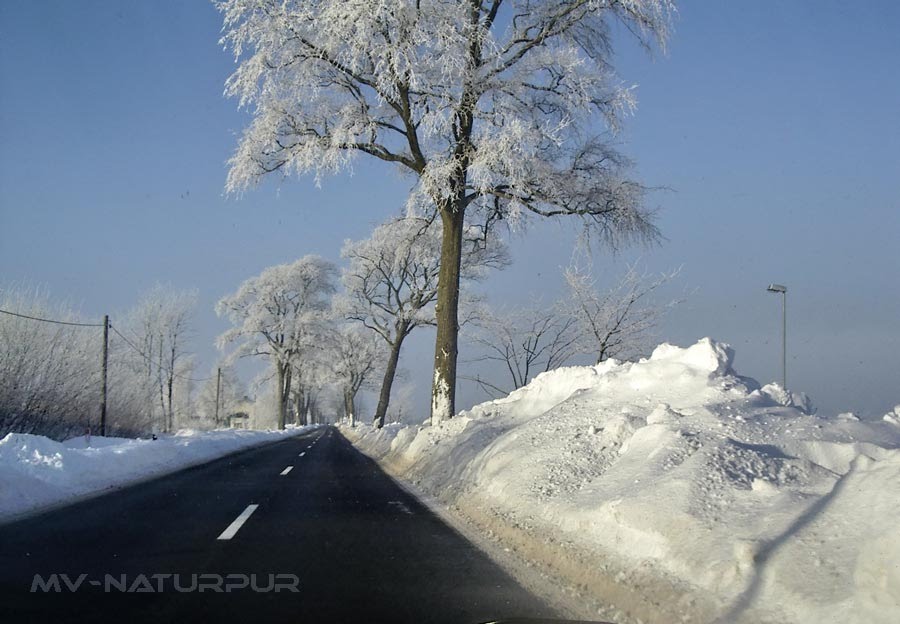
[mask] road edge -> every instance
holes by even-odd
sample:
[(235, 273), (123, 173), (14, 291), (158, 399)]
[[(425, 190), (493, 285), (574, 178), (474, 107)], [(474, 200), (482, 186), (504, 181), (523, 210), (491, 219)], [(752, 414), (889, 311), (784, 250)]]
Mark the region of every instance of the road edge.
[(401, 489), (424, 505), (428, 510), (459, 533), (524, 588), (566, 618), (582, 619), (611, 618), (621, 622), (623, 614), (615, 607), (602, 605), (593, 600), (586, 601), (579, 588), (556, 575), (541, 570), (536, 563), (519, 554), (513, 544), (504, 541), (502, 536), (480, 524), (458, 507), (453, 507), (421, 489), (401, 476), (389, 463), (367, 453), (356, 444), (341, 427), (335, 427), (336, 431), (358, 451), (371, 460)]

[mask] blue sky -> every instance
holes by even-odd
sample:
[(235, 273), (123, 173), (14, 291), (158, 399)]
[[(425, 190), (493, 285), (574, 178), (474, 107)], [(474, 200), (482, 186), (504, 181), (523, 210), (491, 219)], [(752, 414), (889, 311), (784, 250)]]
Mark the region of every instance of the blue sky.
[[(682, 2), (667, 55), (648, 56), (628, 43), (620, 48), (617, 65), (623, 81), (636, 84), (639, 107), (620, 138), (646, 184), (670, 188), (652, 195), (666, 242), (659, 247), (597, 257), (597, 271), (613, 276), (637, 257), (653, 272), (684, 266), (667, 295), (691, 292), (660, 329), (661, 337), (683, 345), (708, 335), (736, 347), (738, 371), (766, 382), (780, 377), (780, 302), (764, 288), (772, 281), (789, 285), (789, 386), (809, 393), (822, 410), (880, 415), (900, 400), (900, 228), (900, 4), (892, 2), (850, 3), (809, 1), (771, 4)], [(360, 238), (403, 203), (408, 183), (388, 167), (359, 160), (354, 174), (327, 179), (320, 190), (307, 178), (273, 181), (239, 199), (223, 197), (226, 162), (248, 117), (221, 94), (234, 62), (217, 43), (222, 20), (207, 2), (7, 2), (0, 3), (0, 279), (44, 284), (55, 297), (73, 302), (88, 316), (119, 315), (156, 281), (201, 291), (195, 342), (203, 373), (216, 363), (212, 340), (226, 325), (213, 314), (214, 301), (266, 266), (315, 252), (337, 261), (343, 239)], [(562, 290), (560, 268), (569, 262), (576, 227), (541, 223), (511, 239), (515, 264), (483, 285), (497, 303), (556, 298)], [(421, 400), (427, 393), (432, 335), (426, 330), (411, 344), (403, 362)], [(471, 388), (461, 387), (464, 406), (481, 396)]]

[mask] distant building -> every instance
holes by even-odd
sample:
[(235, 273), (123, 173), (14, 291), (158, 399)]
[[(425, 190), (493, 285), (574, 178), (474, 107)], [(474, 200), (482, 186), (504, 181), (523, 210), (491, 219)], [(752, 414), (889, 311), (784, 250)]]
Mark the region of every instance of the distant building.
[(255, 402), (247, 396), (235, 404), (231, 412), (226, 416), (228, 428), (236, 428), (245, 429), (251, 427), (251, 419), (255, 409)]
[(228, 428), (243, 429), (249, 428), (250, 417), (248, 413), (242, 412), (236, 412), (228, 416)]

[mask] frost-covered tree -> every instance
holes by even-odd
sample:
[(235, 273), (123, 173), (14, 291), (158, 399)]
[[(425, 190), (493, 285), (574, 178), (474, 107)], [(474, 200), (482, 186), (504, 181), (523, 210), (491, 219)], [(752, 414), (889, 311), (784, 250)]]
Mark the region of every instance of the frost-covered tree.
[(293, 366), (304, 351), (315, 347), (310, 338), (318, 333), (330, 307), (330, 296), (335, 292), (336, 266), (318, 256), (308, 255), (292, 263), (273, 266), (266, 269), (259, 275), (245, 281), (234, 294), (221, 298), (216, 307), (217, 314), (225, 316), (235, 325), (216, 340), (220, 349), (235, 342), (236, 347), (230, 356), (231, 360), (239, 357), (262, 356), (270, 360), (275, 372), (275, 395), (278, 428), (284, 429)]
[(331, 332), (331, 336), (327, 349), (331, 372), (341, 391), (344, 416), (353, 426), (356, 418), (356, 398), (359, 390), (370, 385), (379, 362), (383, 360), (383, 342), (373, 333), (353, 324), (345, 324)]
[(629, 177), (629, 161), (614, 149), (609, 137), (634, 106), (633, 91), (619, 81), (612, 69), (612, 25), (618, 21), (647, 47), (664, 41), (673, 6), (671, 0), (375, 0), (221, 0), (216, 3), (224, 15), (224, 44), (232, 49), (239, 66), (227, 82), (226, 92), (254, 113), (230, 162), (227, 190), (239, 191), (271, 172), (327, 174), (344, 168), (360, 153), (391, 163), (414, 175), (408, 208), (438, 215), (443, 225), (431, 421), (437, 422), (454, 414), (458, 333), (459, 285), (465, 223), (479, 221), (487, 227), (500, 220), (521, 220), (525, 215), (581, 217), (587, 230), (613, 245), (657, 235), (643, 201), (644, 187)]
[[(342, 281), (346, 291), (339, 307), (346, 318), (357, 320), (383, 338), (389, 349), (374, 420), (375, 427), (382, 428), (387, 411), (402, 346), (406, 337), (419, 326), (435, 324), (434, 304), (437, 298), (442, 236), (441, 224), (421, 218), (407, 217), (391, 220), (377, 227), (367, 240), (345, 242), (341, 256), (349, 260), (349, 266), (343, 270)], [(460, 272), (461, 280), (474, 280), (484, 276), (488, 267), (504, 267), (508, 262), (506, 247), (501, 241), (488, 239), (479, 228), (466, 228)]]
[(414, 404), (413, 399), (414, 387), (408, 383), (399, 384), (389, 410), (386, 416), (387, 423), (403, 423), (405, 419), (410, 419), (414, 412)]
[[(191, 330), (192, 317), (196, 308), (198, 295), (196, 290), (179, 291), (167, 285), (157, 284), (143, 295), (134, 309), (126, 315), (125, 332), (132, 344), (141, 351), (137, 354), (128, 354), (135, 362), (135, 369), (146, 371), (146, 381), (152, 389), (153, 396), (148, 398), (153, 404), (158, 405), (163, 431), (173, 431), (175, 424), (176, 405), (175, 392), (178, 383), (187, 381), (193, 366), (186, 346)], [(190, 386), (181, 388), (181, 398), (186, 399), (190, 397)]]
[[(221, 378), (217, 379), (218, 371), (214, 369), (209, 377), (201, 386), (197, 400), (197, 416), (207, 422), (214, 427), (226, 426), (228, 416), (238, 411), (238, 407), (244, 400), (245, 390), (237, 374), (231, 367), (226, 366), (221, 368)], [(217, 407), (217, 384), (218, 386), (218, 410)]]
[(15, 314), (0, 313), (0, 438), (11, 432), (32, 433), (62, 439), (76, 433), (80, 435), (89, 427), (99, 421), (102, 328), (94, 326), (66, 325), (35, 320), (37, 318), (57, 320), (67, 323), (86, 323), (96, 325), (96, 320), (82, 319), (69, 305), (53, 303), (44, 290), (24, 285), (0, 286), (0, 308)]
[(293, 409), (294, 423), (298, 425), (312, 424), (311, 418), (318, 414), (318, 400), (321, 388), (332, 381), (329, 353), (324, 347), (330, 343), (333, 319), (329, 318), (308, 334), (307, 347), (298, 352), (291, 362), (291, 383), (289, 399)]
[(605, 290), (598, 286), (597, 280), (589, 269), (573, 265), (565, 271), (565, 277), (570, 293), (566, 304), (567, 314), (577, 322), (579, 351), (590, 355), (599, 363), (611, 358), (632, 359), (645, 354), (654, 341), (654, 331), (662, 318), (679, 300), (660, 303), (651, 300), (651, 295), (659, 288), (677, 276), (680, 270), (675, 270), (655, 276), (640, 272), (635, 264), (631, 266), (615, 285)]
[[(101, 368), (102, 330), (97, 319), (81, 319), (66, 305), (52, 302), (47, 294), (37, 289), (15, 286), (0, 290), (0, 308), (28, 316), (70, 323), (46, 322), (0, 313), (0, 434), (10, 431), (36, 433), (61, 439), (97, 426), (101, 396)], [(148, 433), (155, 422), (171, 428), (174, 417), (190, 411), (190, 374), (193, 362), (186, 348), (195, 294), (189, 291), (179, 292), (160, 286), (148, 292), (132, 312), (113, 316), (108, 354), (107, 430), (109, 435), (134, 436)]]

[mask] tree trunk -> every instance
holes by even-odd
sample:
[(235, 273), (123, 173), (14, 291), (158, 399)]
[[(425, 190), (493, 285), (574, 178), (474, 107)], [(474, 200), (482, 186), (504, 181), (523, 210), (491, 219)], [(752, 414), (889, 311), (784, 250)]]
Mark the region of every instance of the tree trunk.
[(392, 386), (395, 376), (402, 343), (408, 331), (408, 324), (402, 323), (396, 329), (395, 341), (391, 346), (389, 356), (380, 391), (379, 400), (373, 422), (374, 426), (379, 429), (383, 427), (386, 413), (389, 405)]
[(304, 397), (304, 392), (299, 388), (295, 391), (294, 398), (294, 424), (301, 426), (307, 424), (305, 421), (305, 413), (304, 406), (305, 402)]
[(456, 208), (453, 202), (449, 202), (440, 210), (443, 226), (441, 257), (436, 308), (437, 331), (434, 361), (434, 373), (432, 393), (431, 423), (435, 425), (453, 416), (455, 412), (455, 399), (458, 344), (458, 309), (464, 211)]
[(276, 362), (276, 394), (277, 416), (278, 430), (285, 430), (285, 407), (284, 386), (286, 371), (286, 366), (280, 362)]
[(345, 415), (349, 422), (351, 427), (355, 426), (355, 420), (353, 410), (353, 396), (349, 390), (344, 390), (344, 405)]
[(285, 365), (284, 398), (284, 403), (283, 407), (285, 424), (287, 421), (291, 407), (290, 392), (292, 380), (293, 368), (290, 363)]

